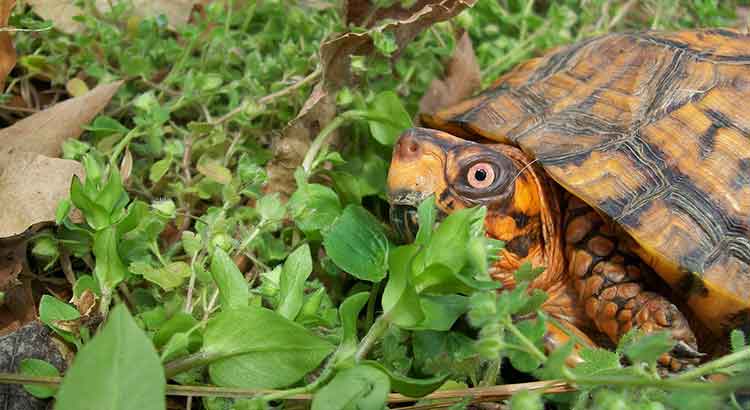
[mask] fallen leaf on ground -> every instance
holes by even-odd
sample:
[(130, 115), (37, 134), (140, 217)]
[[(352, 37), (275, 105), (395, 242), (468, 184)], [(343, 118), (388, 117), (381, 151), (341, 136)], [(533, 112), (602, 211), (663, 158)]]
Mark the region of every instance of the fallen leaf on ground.
[(351, 56), (371, 54), (375, 49), (373, 33), (377, 31), (394, 35), (397, 46), (392, 58), (397, 58), (404, 47), (422, 31), (433, 24), (449, 19), (474, 4), (477, 0), (443, 0), (438, 2), (421, 0), (413, 7), (402, 11), (404, 19), (390, 20), (381, 25), (379, 20), (371, 19), (373, 29), (359, 33), (348, 32), (322, 43), (319, 51), (322, 71), (322, 77), (295, 119), (284, 129), (282, 137), (274, 144), (274, 157), (267, 166), (269, 179), (265, 189), (269, 192), (276, 192), (287, 195), (295, 190), (293, 172), (301, 164), (306, 151), (314, 137), (336, 116), (335, 95), (338, 90), (351, 82)]
[[(56, 29), (69, 34), (80, 32), (83, 28), (82, 24), (72, 18), (84, 14), (83, 10), (75, 4), (75, 0), (27, 0), (36, 14), (47, 20), (52, 21)], [(165, 15), (171, 28), (187, 23), (196, 0), (132, 0), (132, 13), (143, 18)], [(101, 14), (110, 10), (112, 4), (116, 4), (118, 0), (96, 0), (96, 8)]]
[(4, 291), (13, 286), (19, 284), (16, 280), (19, 274), (27, 268), (26, 252), (27, 248), (27, 237), (18, 236), (10, 238), (0, 238), (0, 291)]
[(481, 70), (468, 33), (464, 33), (457, 43), (453, 54), (447, 64), (443, 79), (434, 79), (430, 86), (420, 101), (419, 108), (420, 113), (432, 115), (439, 110), (453, 105), (469, 97), (481, 88)]
[[(4, 83), (6, 78), (15, 65), (17, 58), (16, 52), (12, 40), (11, 33), (7, 31), (2, 31), (0, 34), (0, 90), (4, 89)], [(0, 0), (0, 27), (7, 27), (9, 17), (13, 8), (15, 5), (15, 0)]]
[(0, 238), (17, 235), (22, 233), (31, 226), (39, 223), (54, 221), (56, 208), (60, 200), (68, 197), (72, 175), (83, 177), (83, 167), (76, 161), (48, 157), (34, 153), (5, 148), (0, 151), (0, 197), (3, 201), (0, 205)]
[[(59, 157), (62, 151), (61, 145), (65, 140), (78, 137), (83, 131), (82, 127), (90, 122), (109, 102), (121, 85), (123, 81), (119, 81), (98, 86), (82, 96), (66, 100), (47, 109), (25, 118), (6, 128), (0, 130), (0, 147), (7, 151), (9, 149), (17, 151), (33, 152), (52, 157)], [(0, 173), (4, 171), (0, 168)]]
[(365, 0), (346, 0), (344, 3), (344, 17), (346, 25), (353, 25), (363, 27), (371, 27), (376, 23), (385, 19), (402, 20), (411, 16), (417, 11), (421, 10), (424, 6), (435, 3), (435, 0), (417, 0), (409, 7), (403, 7), (402, 1), (395, 1), (390, 7), (379, 7), (376, 2)]

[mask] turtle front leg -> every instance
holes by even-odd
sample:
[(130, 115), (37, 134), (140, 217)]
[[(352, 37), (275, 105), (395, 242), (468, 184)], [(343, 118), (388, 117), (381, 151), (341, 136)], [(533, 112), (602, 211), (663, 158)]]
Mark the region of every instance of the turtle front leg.
[(697, 349), (696, 339), (687, 320), (677, 307), (663, 296), (643, 289), (642, 274), (654, 274), (648, 266), (622, 246), (618, 246), (618, 241), (610, 226), (592, 209), (578, 199), (571, 198), (566, 214), (565, 223), (566, 251), (569, 263), (568, 271), (587, 315), (601, 332), (605, 334), (615, 343), (633, 327), (649, 332), (661, 330), (669, 331), (677, 344), (672, 352), (661, 357), (659, 363), (675, 372), (697, 362), (701, 355)]

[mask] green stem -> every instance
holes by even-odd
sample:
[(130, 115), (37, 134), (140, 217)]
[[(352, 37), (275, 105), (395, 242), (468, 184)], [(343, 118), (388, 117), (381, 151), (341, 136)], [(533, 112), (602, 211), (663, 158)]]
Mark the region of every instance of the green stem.
[(484, 373), (480, 386), (493, 386), (497, 384), (497, 376), (500, 371), (502, 361), (502, 357), (489, 362), (487, 367)]
[(164, 365), (165, 377), (169, 379), (177, 375), (193, 368), (209, 364), (210, 363), (221, 358), (222, 355), (200, 351), (193, 354), (179, 358), (167, 363)]
[(115, 147), (111, 155), (111, 163), (116, 169), (118, 162), (119, 164), (118, 158), (127, 145), (136, 137), (140, 134), (140, 129), (137, 127), (128, 132), (123, 138)]
[(325, 383), (328, 382), (333, 374), (333, 369), (334, 367), (332, 361), (329, 361), (324, 368), (319, 377), (318, 377), (311, 383), (305, 386), (276, 392), (262, 396), (261, 399), (266, 402), (283, 399), (288, 397), (311, 392), (316, 390), (320, 386)]
[(694, 369), (686, 371), (669, 379), (672, 380), (683, 380), (694, 379), (704, 375), (712, 373), (745, 360), (750, 360), (750, 348), (747, 348), (714, 360)]
[(330, 135), (349, 118), (343, 114), (336, 118), (324, 127), (312, 142), (302, 162), (302, 167), (306, 174), (310, 173), (312, 165), (318, 153), (326, 143)]
[(510, 319), (506, 319), (504, 324), (516, 338), (518, 338), (527, 352), (533, 355), (542, 362), (546, 361), (547, 357), (544, 353), (515, 326)]
[(368, 332), (362, 339), (355, 355), (355, 360), (358, 362), (364, 359), (377, 341), (384, 335), (390, 324), (389, 318), (385, 315), (378, 317), (370, 328)]

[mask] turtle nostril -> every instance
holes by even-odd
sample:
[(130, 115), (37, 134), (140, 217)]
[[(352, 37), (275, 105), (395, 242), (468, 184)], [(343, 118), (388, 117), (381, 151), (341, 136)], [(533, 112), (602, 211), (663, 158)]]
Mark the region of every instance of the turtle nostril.
[(413, 141), (410, 141), (408, 144), (408, 151), (413, 154), (414, 153), (415, 153), (418, 151), (419, 147), (417, 143)]

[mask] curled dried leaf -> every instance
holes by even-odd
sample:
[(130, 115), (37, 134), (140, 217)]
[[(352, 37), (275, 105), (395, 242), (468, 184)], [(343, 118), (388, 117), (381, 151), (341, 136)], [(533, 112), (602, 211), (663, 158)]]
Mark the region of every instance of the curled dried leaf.
[(419, 109), (420, 113), (431, 115), (442, 109), (453, 105), (469, 97), (479, 90), (481, 86), (481, 70), (468, 33), (464, 33), (457, 43), (453, 54), (447, 63), (444, 78), (434, 80), (420, 101)]

